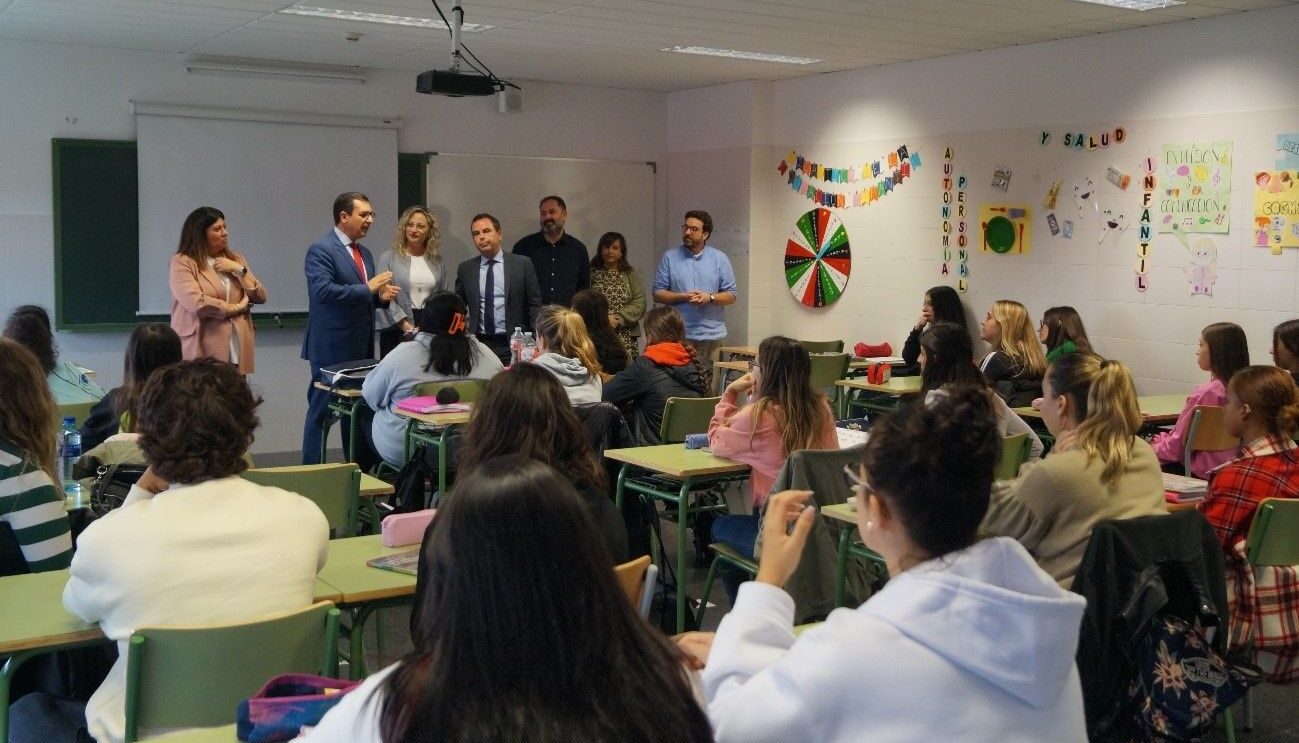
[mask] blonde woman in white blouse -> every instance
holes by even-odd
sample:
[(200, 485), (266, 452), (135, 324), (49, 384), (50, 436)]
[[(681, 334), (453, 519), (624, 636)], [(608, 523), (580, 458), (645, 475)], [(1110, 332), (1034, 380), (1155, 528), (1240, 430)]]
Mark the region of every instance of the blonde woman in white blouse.
[(400, 288), (397, 298), (390, 302), (387, 308), (376, 311), (380, 340), (380, 357), (385, 356), (407, 337), (412, 337), (419, 327), (419, 313), (426, 299), (440, 291), (452, 291), (452, 280), (439, 254), (439, 231), (436, 218), (423, 206), (412, 206), (403, 211), (399, 219), (391, 249), (383, 254), (379, 259), (380, 270), (392, 272), (392, 283)]

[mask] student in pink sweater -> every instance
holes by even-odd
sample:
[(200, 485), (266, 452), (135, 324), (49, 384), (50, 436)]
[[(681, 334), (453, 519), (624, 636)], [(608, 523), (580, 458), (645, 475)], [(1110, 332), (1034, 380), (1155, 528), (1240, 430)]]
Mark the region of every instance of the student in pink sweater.
[[(796, 341), (782, 336), (773, 336), (762, 341), (749, 373), (730, 383), (717, 406), (709, 427), (709, 446), (715, 455), (742, 462), (751, 466), (749, 486), (754, 510), (753, 515), (721, 515), (712, 526), (712, 540), (727, 544), (746, 556), (752, 557), (760, 520), (759, 511), (771, 489), (777, 475), (791, 452), (801, 449), (838, 449), (833, 415), (825, 395), (811, 387), (811, 361), (807, 350)], [(748, 395), (750, 399), (743, 407), (739, 406), (740, 395)]]
[(1247, 341), (1243, 328), (1233, 323), (1220, 322), (1209, 325), (1202, 330), (1197, 349), (1197, 363), (1200, 369), (1211, 372), (1211, 379), (1195, 388), (1189, 396), (1172, 430), (1156, 435), (1151, 443), (1165, 471), (1207, 479), (1210, 470), (1236, 458), (1236, 450), (1200, 451), (1192, 455), (1190, 472), (1182, 473), (1182, 464), (1186, 447), (1189, 443), (1190, 423), (1193, 411), (1197, 405), (1214, 406), (1226, 406), (1226, 384), (1236, 372), (1250, 365)]

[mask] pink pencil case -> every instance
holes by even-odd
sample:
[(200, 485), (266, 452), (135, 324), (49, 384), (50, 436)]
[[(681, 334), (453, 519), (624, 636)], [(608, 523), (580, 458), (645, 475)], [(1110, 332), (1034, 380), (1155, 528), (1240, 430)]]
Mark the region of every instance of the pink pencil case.
[(410, 513), (391, 515), (384, 519), (381, 524), (381, 540), (383, 545), (387, 547), (395, 547), (420, 543), (427, 528), (437, 509), (426, 509)]

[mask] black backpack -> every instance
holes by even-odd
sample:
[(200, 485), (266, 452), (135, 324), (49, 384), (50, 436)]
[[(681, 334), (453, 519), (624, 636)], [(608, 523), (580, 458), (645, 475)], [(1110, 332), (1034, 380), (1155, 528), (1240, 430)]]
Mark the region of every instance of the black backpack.
[(93, 517), (98, 518), (121, 506), (133, 486), (147, 469), (147, 465), (134, 463), (119, 463), (110, 465), (101, 465), (97, 470), (95, 479), (90, 488), (89, 508)]
[(431, 507), (436, 494), (437, 480), (437, 463), (431, 448), (427, 446), (420, 446), (413, 454), (397, 475), (394, 485), (394, 493), (390, 495), (386, 503), (385, 515), (409, 513)]

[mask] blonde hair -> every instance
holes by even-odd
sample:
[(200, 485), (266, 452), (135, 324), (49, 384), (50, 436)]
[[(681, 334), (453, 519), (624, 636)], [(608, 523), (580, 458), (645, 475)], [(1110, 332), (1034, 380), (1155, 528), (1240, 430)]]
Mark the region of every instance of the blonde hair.
[(548, 350), (566, 356), (579, 360), (592, 376), (602, 373), (596, 350), (581, 316), (569, 308), (558, 305), (548, 305), (541, 308), (536, 318), (534, 329), (538, 338), (544, 339)]
[(1042, 376), (1047, 366), (1043, 350), (1032, 325), (1029, 314), (1022, 303), (1011, 300), (997, 300), (992, 304), (991, 313), (999, 326), (999, 336), (991, 342), (992, 350), (1004, 352), (1013, 359), (1016, 365), (1034, 377)]
[(404, 256), (410, 256), (406, 248), (405, 230), (414, 214), (422, 214), (429, 223), (429, 231), (425, 241), (427, 255), (431, 258), (437, 258), (439, 254), (439, 230), (437, 220), (424, 206), (410, 206), (400, 215), (394, 235), (393, 248), (395, 253)]
[(1289, 373), (1277, 367), (1257, 365), (1244, 368), (1234, 374), (1228, 385), (1230, 392), (1242, 403), (1250, 407), (1251, 414), (1257, 415), (1263, 421), (1271, 435), (1280, 439), (1291, 439), (1299, 427), (1299, 391)]
[(0, 337), (0, 415), (0, 439), (17, 446), (25, 460), (36, 465), (56, 483), (60, 480), (56, 462), (56, 438), (58, 430), (57, 408), (48, 387), (47, 381), (34, 354), (17, 341)]
[(1053, 362), (1046, 374), (1046, 380), (1057, 395), (1066, 395), (1076, 412), (1075, 442), (1087, 454), (1089, 463), (1093, 457), (1099, 458), (1103, 465), (1101, 484), (1113, 485), (1131, 458), (1135, 438), (1141, 426), (1141, 414), (1131, 373), (1124, 364), (1089, 353), (1067, 354)]

